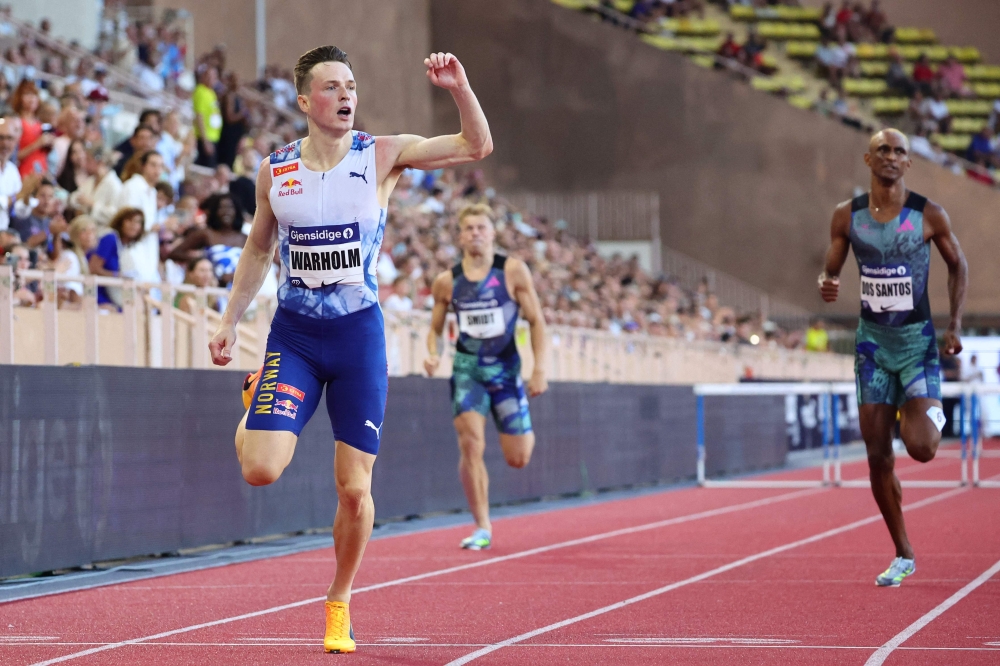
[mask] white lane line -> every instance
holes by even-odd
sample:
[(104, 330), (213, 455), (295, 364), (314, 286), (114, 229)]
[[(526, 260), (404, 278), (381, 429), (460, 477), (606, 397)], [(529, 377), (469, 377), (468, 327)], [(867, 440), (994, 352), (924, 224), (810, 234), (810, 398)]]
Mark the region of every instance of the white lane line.
[[(807, 489), (753, 501), (713, 509), (637, 526), (602, 533), (496, 557), (371, 585), (353, 590), (354, 595), (466, 570), (487, 566), (556, 550), (693, 521), (761, 507), (826, 491), (826, 489)], [(31, 666), (48, 666), (97, 653), (211, 627), (266, 615), (324, 601), (326, 596), (307, 599), (253, 612), (188, 626), (151, 635), (104, 645), (35, 663)]]
[(891, 653), (907, 640), (987, 581), (1000, 570), (1000, 560), (976, 578), (933, 609), (920, 618), (879, 648), (876, 652), (872, 654), (866, 662), (865, 666), (879, 666), (884, 663)]
[[(460, 666), (503, 648), (517, 644), (543, 634), (593, 618), (701, 581), (786, 551), (823, 540), (859, 528), (883, 519), (880, 513), (849, 524), (754, 554), (691, 577), (607, 606), (533, 630), (485, 647), (448, 663), (447, 666)], [(932, 496), (905, 506), (904, 510), (916, 509), (954, 496), (967, 491), (967, 488), (960, 488)]]

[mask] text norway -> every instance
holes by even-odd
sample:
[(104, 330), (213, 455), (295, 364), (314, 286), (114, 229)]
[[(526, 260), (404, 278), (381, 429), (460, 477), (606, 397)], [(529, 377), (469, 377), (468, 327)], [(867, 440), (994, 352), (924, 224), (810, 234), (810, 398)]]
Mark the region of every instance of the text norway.
[(291, 265), (293, 270), (312, 271), (320, 271), (337, 270), (345, 268), (352, 268), (361, 266), (360, 247), (346, 250), (337, 250), (321, 252), (290, 251)]
[(902, 281), (897, 283), (878, 283), (862, 282), (862, 293), (864, 296), (885, 297), (892, 297), (907, 296), (912, 293), (912, 283), (909, 281)]

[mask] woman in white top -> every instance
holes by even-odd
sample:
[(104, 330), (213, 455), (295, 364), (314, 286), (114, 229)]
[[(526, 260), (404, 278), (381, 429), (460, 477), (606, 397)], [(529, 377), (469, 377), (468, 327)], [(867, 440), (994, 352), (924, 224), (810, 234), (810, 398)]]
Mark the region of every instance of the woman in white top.
[(155, 186), (163, 174), (163, 158), (155, 151), (147, 151), (132, 157), (123, 171), (123, 185), (118, 201), (120, 209), (131, 208), (138, 209), (143, 213), (144, 235), (132, 246), (127, 248), (127, 252), (134, 261), (135, 273), (130, 276), (141, 282), (161, 282), (159, 268), (160, 254), (157, 218), (157, 192)]
[[(71, 248), (64, 249), (60, 254), (55, 267), (57, 274), (69, 276), (84, 276), (90, 274), (89, 265), (87, 254), (98, 246), (97, 224), (91, 217), (84, 215), (78, 215), (69, 226), (69, 236), (72, 244)], [(78, 304), (82, 299), (83, 293), (83, 282), (63, 282), (61, 286), (59, 295), (60, 303)]]

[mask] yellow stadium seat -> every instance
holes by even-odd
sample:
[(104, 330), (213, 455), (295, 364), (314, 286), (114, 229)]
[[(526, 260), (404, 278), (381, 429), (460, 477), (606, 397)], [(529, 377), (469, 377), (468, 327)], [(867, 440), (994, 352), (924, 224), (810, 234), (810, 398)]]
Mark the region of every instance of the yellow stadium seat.
[(996, 99), (1000, 98), (1000, 83), (973, 83), (972, 87), (977, 96), (981, 98), (992, 99)]
[(708, 69), (714, 68), (716, 62), (715, 57), (711, 55), (697, 54), (690, 56), (690, 60), (695, 64), (701, 67)]
[(981, 59), (981, 55), (979, 51), (976, 47), (952, 47), (949, 49), (951, 54), (955, 56), (958, 61), (965, 63), (978, 63)]
[(642, 35), (640, 39), (650, 45), (665, 51), (692, 52), (696, 53), (713, 52), (718, 50), (722, 42), (722, 37), (670, 37), (662, 35)]
[(904, 113), (909, 107), (910, 99), (902, 97), (876, 97), (871, 100), (873, 112), (877, 115), (898, 115)]
[(729, 15), (733, 20), (748, 21), (754, 20), (756, 16), (754, 8), (749, 6), (735, 4), (730, 7)]
[(992, 107), (992, 102), (985, 100), (947, 100), (946, 103), (948, 107), (950, 114), (954, 116), (973, 116), (986, 117), (990, 115)]
[(874, 79), (852, 79), (848, 78), (843, 80), (843, 89), (845, 94), (857, 96), (871, 96), (882, 95), (888, 91), (888, 85), (884, 80)]
[(683, 18), (681, 19), (666, 19), (660, 22), (665, 29), (678, 35), (707, 36), (712, 36), (720, 34), (721, 28), (718, 22), (714, 20), (703, 20)]
[(790, 76), (780, 76), (766, 77), (760, 76), (751, 78), (751, 84), (755, 89), (767, 92), (799, 92), (805, 89), (805, 81), (801, 76), (795, 75)]
[(636, 4), (636, 0), (614, 0), (613, 5), (615, 9), (623, 13), (630, 13)]
[(777, 58), (773, 55), (764, 52), (761, 56), (761, 64), (766, 67), (769, 68), (777, 69), (779, 65)]
[(785, 51), (787, 56), (791, 58), (813, 58), (819, 45), (817, 42), (809, 41), (788, 41), (785, 45)]
[(927, 29), (907, 27), (900, 27), (895, 29), (895, 41), (902, 44), (931, 44), (937, 41), (935, 32), (931, 29)]
[(818, 40), (820, 36), (820, 32), (818, 26), (812, 23), (761, 22), (757, 24), (758, 33), (766, 39), (771, 39), (779, 41), (792, 40)]
[(890, 52), (889, 46), (885, 44), (873, 44), (863, 43), (856, 45), (857, 57), (861, 60), (884, 60), (888, 59)]
[(952, 132), (959, 133), (975, 133), (980, 131), (986, 126), (988, 119), (984, 118), (962, 117), (957, 117), (952, 120), (951, 127)]
[(949, 151), (954, 151), (959, 152), (967, 150), (972, 141), (972, 136), (968, 134), (935, 134), (931, 136), (932, 143), (938, 145), (943, 149)]
[(968, 79), (972, 81), (1000, 81), (1000, 65), (970, 65), (965, 68)]
[(595, 7), (599, 5), (599, 0), (552, 0), (553, 3), (569, 9), (578, 10)]
[(868, 61), (860, 63), (860, 71), (863, 76), (871, 78), (878, 78), (885, 77), (888, 72), (889, 66), (889, 62), (879, 61)]
[(817, 101), (811, 96), (807, 94), (801, 95), (791, 95), (786, 99), (791, 105), (804, 110), (811, 110)]

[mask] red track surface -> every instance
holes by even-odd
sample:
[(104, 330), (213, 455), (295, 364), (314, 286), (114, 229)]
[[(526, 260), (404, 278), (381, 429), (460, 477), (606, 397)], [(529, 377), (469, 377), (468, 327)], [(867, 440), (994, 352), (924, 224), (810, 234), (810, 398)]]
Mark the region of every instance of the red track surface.
[[(892, 546), (869, 492), (863, 489), (772, 490), (756, 489), (687, 489), (495, 521), (495, 548), (483, 553), (463, 552), (456, 547), (469, 528), (449, 528), (372, 541), (358, 578), (352, 609), (359, 647), (353, 656), (322, 653), (323, 611), (318, 601), (196, 629), (187, 628), (322, 596), (332, 575), (335, 558), (331, 549), (0, 605), (0, 664), (29, 664), (103, 648), (68, 660), (72, 664), (303, 664), (341, 662), (360, 664), (443, 664), (505, 641), (511, 642), (472, 661), (477, 664), (573, 664), (607, 662), (638, 664), (864, 664), (877, 649), (1000, 560), (1000, 491), (989, 489), (906, 489), (908, 531), (916, 549), (918, 572), (897, 589), (877, 589), (872, 580), (891, 560)], [(892, 651), (885, 664), (1000, 664), (1000, 577), (997, 573)], [(926, 466), (900, 462), (901, 477), (912, 479), (958, 479), (958, 459), (944, 457)], [(982, 460), (983, 478), (1000, 475), (1000, 458)], [(817, 478), (817, 469), (775, 474), (767, 478)], [(621, 607), (606, 607), (674, 584), (674, 588)], [(846, 479), (866, 476), (864, 462), (844, 466)], [(528, 637), (523, 635), (558, 623), (566, 624)], [(435, 574), (407, 582), (392, 582), (420, 574)], [(437, 575), (445, 568), (480, 564)], [(607, 611), (590, 618), (579, 617), (599, 609)]]

